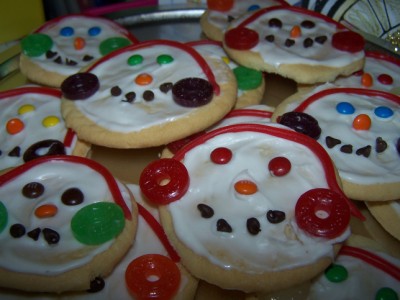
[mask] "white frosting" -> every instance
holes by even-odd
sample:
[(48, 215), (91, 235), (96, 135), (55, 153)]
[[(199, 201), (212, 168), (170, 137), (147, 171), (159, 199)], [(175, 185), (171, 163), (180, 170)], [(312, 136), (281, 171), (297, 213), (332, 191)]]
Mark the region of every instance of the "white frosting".
[[(222, 127), (231, 125), (236, 124), (248, 123), (263, 124), (269, 124), (271, 120), (270, 118), (272, 114), (271, 109), (274, 109), (265, 105), (255, 105), (253, 106), (249, 106), (245, 108), (233, 110), (230, 114), (226, 115), (222, 120), (211, 127), (208, 131)], [(254, 114), (253, 112), (254, 109)]]
[[(0, 234), (0, 242), (2, 246), (0, 250), (0, 267), (18, 272), (38, 274), (49, 276), (59, 274), (90, 262), (94, 256), (108, 249), (113, 243), (114, 239), (96, 246), (88, 246), (76, 240), (71, 229), (71, 219), (79, 210), (88, 205), (97, 202), (114, 202), (113, 198), (105, 179), (102, 175), (86, 165), (57, 160), (53, 160), (35, 166), (2, 185), (0, 191), (0, 197), (8, 212), (8, 220), (6, 228)], [(11, 238), (9, 231), (10, 226), (17, 223), (23, 224), (27, 232), (37, 228), (49, 228), (58, 232), (61, 237), (57, 244), (49, 245), (44, 239), (41, 233), (37, 242), (26, 235), (19, 238)], [(72, 187), (81, 189), (85, 200), (79, 205), (69, 206), (62, 204), (61, 197), (64, 191)], [(45, 191), (40, 197), (33, 199), (26, 198), (21, 191), (25, 184), (38, 181), (45, 187)], [(35, 216), (35, 209), (45, 204), (54, 204), (58, 209), (56, 216), (45, 218), (39, 218)], [(130, 197), (126, 189), (118, 183), (122, 195), (127, 206), (131, 209)]]
[[(3, 132), (0, 136), (0, 170), (19, 165), (23, 163), (23, 154), (31, 145), (42, 140), (53, 139), (63, 142), (67, 133), (66, 126), (60, 112), (60, 98), (55, 96), (37, 92), (28, 92), (16, 96), (8, 97), (0, 97), (0, 120)], [(6, 130), (6, 125), (9, 120), (15, 118), (19, 118), (25, 125), (24, 130), (16, 134), (9, 134)], [(48, 116), (54, 116), (58, 119), (58, 123), (50, 127), (43, 126), (42, 121)], [(32, 105), (35, 110), (21, 114), (17, 111), (25, 105)], [(18, 146), (21, 149), (19, 157), (9, 156), (9, 152)], [(74, 142), (68, 147), (66, 147), (66, 154), (71, 154), (76, 142), (76, 137), (74, 134)]]
[(235, 19), (239, 17), (248, 12), (248, 9), (253, 6), (257, 6), (260, 8), (278, 5), (282, 3), (277, 0), (250, 0), (252, 1), (245, 0), (233, 0), (234, 4), (232, 8), (224, 12), (208, 9), (208, 22), (222, 31), (226, 30), (230, 23), (228, 20), (228, 16)]
[[(372, 85), (366, 88), (380, 90), (397, 94), (400, 94), (400, 66), (394, 63), (387, 60), (369, 56), (367, 53), (363, 71), (363, 72), (371, 75), (372, 79)], [(356, 87), (365, 88), (361, 82), (362, 77), (360, 73), (357, 75), (353, 75), (346, 77), (342, 76), (337, 78), (334, 82), (334, 84), (343, 87)], [(389, 75), (392, 78), (393, 82), (392, 84), (384, 84), (378, 80), (378, 76), (383, 74)]]
[[(262, 133), (246, 131), (245, 132), (221, 134), (192, 149), (186, 153), (183, 162), (189, 172), (190, 184), (188, 192), (179, 200), (167, 205), (173, 219), (174, 229), (179, 239), (198, 255), (206, 257), (213, 263), (226, 269), (234, 269), (250, 273), (258, 273), (281, 270), (312, 263), (323, 256), (332, 256), (332, 243), (344, 240), (349, 233), (348, 230), (336, 239), (330, 240), (313, 237), (299, 229), (294, 219), (294, 207), (301, 194), (316, 187), (328, 187), (321, 162), (310, 149), (294, 142)], [(292, 167), (289, 173), (282, 177), (273, 177), (268, 170), (268, 164), (271, 159), (282, 155), (290, 160)], [(227, 164), (219, 165), (210, 162), (210, 152), (219, 147), (227, 147), (233, 152), (232, 160)], [(257, 184), (258, 192), (247, 196), (236, 193), (233, 185), (239, 180), (249, 180)], [(267, 221), (266, 214), (268, 210), (280, 210), (286, 213), (286, 219), (278, 224), (272, 224)], [(252, 217), (258, 218), (262, 230), (255, 236), (248, 233), (245, 220)], [(200, 203), (208, 205), (214, 210), (214, 216), (208, 219), (202, 218), (197, 208)], [(219, 218), (225, 219), (234, 230), (230, 233), (216, 231), (216, 223)], [(285, 234), (285, 230), (291, 230), (296, 239)]]
[[(361, 184), (371, 184), (380, 183), (399, 182), (400, 174), (400, 158), (396, 148), (397, 141), (400, 137), (400, 104), (380, 97), (375, 97), (363, 95), (344, 93), (335, 93), (335, 94), (323, 97), (309, 105), (304, 111), (317, 119), (322, 131), (318, 140), (326, 149), (335, 163), (341, 177), (350, 182)], [(372, 124), (370, 130), (355, 130), (352, 126), (353, 120), (360, 114), (366, 114), (372, 119)], [(341, 102), (349, 102), (355, 107), (355, 113), (350, 115), (339, 114), (336, 110), (336, 105)], [(387, 119), (381, 118), (374, 114), (374, 109), (379, 106), (385, 106), (390, 108), (395, 112), (393, 116)], [(382, 153), (375, 152), (375, 139), (381, 137), (388, 143), (388, 148)], [(330, 150), (326, 145), (325, 140), (326, 136), (330, 136), (340, 140), (343, 142)], [(370, 156), (367, 158), (361, 155), (356, 155), (354, 151), (368, 145), (372, 147)], [(353, 154), (347, 154), (340, 151), (340, 147), (347, 144), (353, 145)], [(315, 91), (321, 90), (325, 87), (321, 87)]]
[[(304, 64), (316, 66), (320, 65), (338, 68), (343, 67), (364, 57), (364, 52), (351, 53), (335, 49), (331, 43), (333, 34), (340, 31), (334, 23), (330, 23), (322, 19), (311, 15), (289, 10), (284, 8), (279, 9), (269, 10), (244, 27), (254, 30), (259, 34), (259, 43), (254, 47), (250, 49), (250, 51), (259, 53), (265, 62), (276, 67), (282, 64)], [(297, 42), (291, 47), (285, 47), (285, 40), (289, 38), (293, 26), (300, 26), (300, 23), (305, 20), (309, 20), (315, 22), (315, 27), (309, 29), (301, 28), (302, 33), (300, 37), (293, 39)], [(313, 46), (306, 48), (303, 45), (303, 41), (309, 37), (313, 39), (322, 35), (327, 36), (327, 40), (323, 45), (314, 42)], [(269, 28), (268, 21), (276, 17), (282, 21), (282, 28)], [(251, 14), (247, 14), (231, 23), (230, 28), (234, 28), (240, 24), (248, 18)], [(272, 33), (275, 38), (274, 42), (268, 42), (264, 38)]]
[[(400, 295), (400, 288), (399, 281), (385, 272), (373, 266), (358, 258), (346, 255), (339, 255), (335, 263), (346, 268), (348, 275), (346, 280), (337, 283), (329, 281), (323, 273), (315, 279), (310, 289), (309, 300), (317, 300), (324, 299), (328, 300), (332, 299), (373, 299), (380, 288), (386, 287), (396, 291), (398, 298)], [(392, 264), (400, 268), (400, 260), (382, 253), (369, 251), (381, 257)]]
[[(72, 15), (66, 17), (60, 18), (57, 22), (51, 21), (39, 30), (39, 33), (46, 34), (52, 39), (53, 43), (51, 51), (57, 52), (57, 55), (51, 59), (46, 58), (45, 54), (38, 57), (31, 57), (39, 66), (48, 71), (56, 72), (67, 76), (78, 72), (82, 67), (86, 66), (102, 56), (99, 49), (101, 42), (109, 38), (118, 37), (127, 38), (129, 32), (117, 23), (103, 18), (87, 17), (80, 15)], [(78, 37), (85, 39), (85, 47), (79, 51), (74, 48), (74, 40)], [(74, 29), (74, 34), (70, 36), (64, 36), (60, 34), (60, 30), (65, 27), (70, 27)], [(88, 30), (94, 27), (101, 27), (100, 34), (93, 36), (89, 35)], [(69, 59), (78, 63), (73, 66), (65, 64), (65, 59)], [(82, 58), (86, 55), (93, 56), (93, 60), (85, 62)], [(61, 56), (63, 64), (60, 64), (52, 61), (58, 56)]]
[[(172, 97), (172, 91), (165, 93), (161, 92), (159, 88), (161, 84), (169, 82), (174, 83), (182, 79), (190, 77), (207, 78), (202, 69), (197, 62), (188, 52), (172, 46), (159, 44), (154, 44), (140, 49), (131, 48), (103, 62), (89, 71), (98, 76), (100, 83), (100, 89), (94, 95), (87, 99), (74, 102), (79, 110), (98, 125), (112, 131), (125, 132), (139, 131), (146, 128), (188, 117), (193, 112), (193, 108), (184, 107), (175, 103)], [(227, 82), (227, 75), (223, 73), (227, 69), (219, 67), (224, 63), (220, 61), (218, 65), (210, 65), (219, 84)], [(135, 83), (135, 77), (143, 73), (151, 74), (153, 80), (150, 84), (142, 86)], [(133, 66), (127, 64), (128, 58), (135, 54), (143, 56), (143, 63)], [(173, 59), (172, 63), (160, 65), (156, 62), (159, 55), (170, 55)], [(124, 102), (125, 94), (132, 91), (136, 92), (136, 100), (132, 103)], [(153, 101), (145, 101), (142, 96), (145, 90), (151, 90), (155, 96)], [(111, 96), (110, 89), (115, 86), (119, 86), (123, 93), (119, 96)]]

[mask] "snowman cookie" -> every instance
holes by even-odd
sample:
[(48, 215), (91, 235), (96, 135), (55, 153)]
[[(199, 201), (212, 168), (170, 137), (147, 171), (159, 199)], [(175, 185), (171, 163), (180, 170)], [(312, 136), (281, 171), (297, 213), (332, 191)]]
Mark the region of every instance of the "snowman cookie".
[(330, 158), (320, 145), (310, 138), (277, 124), (266, 125), (256, 124), (237, 124), (220, 128), (209, 132), (185, 146), (171, 158), (162, 158), (151, 163), (143, 170), (139, 182), (142, 192), (149, 200), (159, 205), (161, 222), (171, 242), (181, 257), (182, 264), (196, 277), (225, 289), (233, 289), (248, 292), (262, 292), (282, 289), (310, 279), (327, 267), (335, 256), (335, 251), (350, 233), (349, 224), (351, 211), (360, 217), (359, 213), (341, 191)]
[(63, 95), (62, 112), (68, 126), (75, 130), (79, 137), (94, 144), (116, 148), (142, 148), (163, 145), (203, 130), (218, 121), (234, 107), (236, 101), (237, 89), (236, 80), (231, 69), (220, 59), (205, 59), (193, 48), (182, 43), (168, 40), (155, 40), (144, 42), (115, 51), (99, 60), (89, 68), (66, 79), (61, 86)]
[(72, 130), (67, 128), (61, 115), (61, 93), (59, 90), (43, 87), (26, 85), (15, 89), (0, 92), (0, 117), (3, 132), (0, 136), (0, 170), (11, 168), (38, 157), (46, 155), (66, 154), (71, 155), (86, 156), (90, 148), (90, 145), (78, 139), (76, 135)]
[(68, 76), (78, 72), (82, 68), (92, 63), (99, 58), (114, 50), (128, 45), (138, 43), (137, 39), (127, 30), (114, 21), (99, 17), (74, 14), (59, 17), (48, 21), (34, 32), (21, 40), (20, 70), (29, 80), (37, 83), (54, 87), (59, 87), (62, 81)]
[(356, 72), (350, 76), (341, 76), (336, 79), (333, 84), (343, 87), (365, 88), (386, 91), (395, 94), (400, 95), (400, 59), (398, 59), (393, 56), (378, 52), (366, 51), (365, 64), (362, 70)]
[(274, 112), (272, 119), (304, 133), (314, 137), (326, 150), (333, 160), (341, 178), (346, 195), (354, 200), (375, 201), (381, 201), (396, 200), (400, 198), (400, 125), (399, 121), (400, 97), (396, 95), (376, 90), (349, 88), (337, 88), (327, 83), (308, 92), (302, 91), (291, 96), (280, 104)]
[(280, 0), (230, 0), (226, 1), (216, 0), (207, 0), (207, 8), (200, 18), (200, 24), (203, 32), (209, 39), (217, 41), (222, 41), (224, 32), (229, 26), (231, 22), (246, 13), (255, 11), (261, 8), (279, 5), (288, 5), (286, 1)]
[(381, 252), (362, 247), (349, 246), (345, 245), (341, 249), (337, 258), (333, 264), (328, 267), (325, 271), (312, 282), (309, 294), (307, 299), (314, 300), (324, 299), (328, 300), (333, 299), (398, 299), (400, 296), (400, 260)]
[(224, 47), (229, 56), (239, 64), (247, 67), (281, 75), (302, 84), (310, 84), (331, 81), (340, 75), (349, 75), (363, 67), (364, 61), (364, 48), (365, 42), (362, 36), (348, 29), (339, 23), (315, 12), (296, 7), (275, 6), (261, 9), (243, 16), (234, 21), (224, 35)]
[[(105, 285), (103, 289), (94, 293), (92, 292), (73, 292), (63, 293), (58, 295), (38, 293), (34, 294), (29, 294), (29, 299), (51, 299), (56, 298), (60, 300), (87, 300), (91, 299), (96, 300), (123, 299), (143, 299), (151, 293), (155, 297), (178, 300), (193, 299), (197, 286), (197, 279), (193, 278), (179, 263), (180, 258), (170, 244), (158, 220), (158, 215), (157, 208), (149, 204), (143, 200), (138, 186), (130, 183), (127, 187), (134, 197), (138, 206), (138, 220), (137, 231), (135, 235), (135, 242), (124, 257), (113, 270), (111, 274), (105, 278)], [(0, 290), (0, 298), (3, 300), (20, 300), (22, 296), (21, 292), (3, 290)], [(134, 273), (134, 280), (129, 280)], [(154, 280), (157, 276), (159, 280)], [(142, 288), (138, 290), (138, 285)]]
[(89, 159), (75, 156), (62, 156), (57, 156), (37, 158), (0, 175), (0, 221), (1, 256), (0, 261), (0, 287), (35, 292), (59, 292), (82, 290), (89, 290), (94, 292), (103, 288), (105, 278), (122, 258), (132, 244), (135, 236), (137, 224), (137, 207), (131, 194), (125, 186), (117, 181), (103, 166)]
[(206, 58), (211, 57), (218, 59), (222, 59), (232, 70), (238, 83), (238, 90), (236, 103), (234, 108), (242, 108), (247, 106), (260, 104), (263, 99), (265, 88), (265, 81), (264, 74), (260, 71), (244, 67), (238, 65), (228, 57), (223, 48), (221, 43), (208, 40), (200, 40), (186, 43), (191, 46)]

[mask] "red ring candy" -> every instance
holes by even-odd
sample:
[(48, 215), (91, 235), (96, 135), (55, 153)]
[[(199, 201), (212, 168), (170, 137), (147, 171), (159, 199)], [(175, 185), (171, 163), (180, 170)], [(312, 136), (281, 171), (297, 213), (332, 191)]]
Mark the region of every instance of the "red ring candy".
[(81, 72), (83, 73), (77, 73), (72, 75), (68, 77), (63, 81), (61, 85), (61, 89), (63, 96), (69, 100), (83, 100), (88, 98), (97, 92), (100, 86), (99, 80), (97, 76), (91, 73)]
[(172, 260), (165, 256), (158, 254), (146, 254), (135, 259), (129, 264), (125, 272), (125, 281), (130, 292), (134, 295), (135, 299), (143, 300), (146, 299), (170, 299), (177, 293), (180, 283), (181, 277), (179, 268), (177, 266)]
[(259, 36), (257, 32), (251, 29), (249, 29), (245, 27), (238, 27), (227, 31), (224, 36), (225, 40), (225, 44), (230, 48), (237, 50), (248, 50), (256, 46), (259, 42)]
[(141, 174), (139, 181), (139, 185), (144, 195), (153, 203), (164, 205), (180, 199), (186, 192), (189, 186), (189, 175), (185, 166), (178, 160), (170, 158), (161, 158), (163, 159), (156, 160), (147, 165)]
[(350, 210), (346, 198), (340, 194), (328, 189), (322, 188), (316, 188), (308, 191), (301, 195), (296, 204), (295, 209), (295, 216), (298, 227), (314, 236), (328, 238), (334, 238), (343, 233), (348, 226), (350, 221)]
[(342, 51), (346, 51), (352, 53), (357, 53), (355, 52), (363, 51), (365, 47), (365, 41), (363, 37), (359, 34), (355, 32), (351, 31), (343, 31), (335, 33), (332, 37), (332, 46), (337, 49)]

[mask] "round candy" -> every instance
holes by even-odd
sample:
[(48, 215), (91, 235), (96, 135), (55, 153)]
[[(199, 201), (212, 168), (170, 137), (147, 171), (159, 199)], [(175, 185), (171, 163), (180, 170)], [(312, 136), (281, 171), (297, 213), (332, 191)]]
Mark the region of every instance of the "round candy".
[(355, 108), (354, 107), (351, 103), (347, 102), (341, 102), (337, 104), (336, 109), (340, 114), (346, 114), (344, 115), (353, 114), (355, 112)]
[(229, 149), (224, 147), (220, 147), (213, 150), (210, 155), (211, 161), (215, 163), (216, 164), (225, 164), (229, 163), (232, 157), (232, 151)]
[(141, 174), (139, 181), (139, 185), (144, 195), (152, 202), (159, 204), (166, 204), (178, 200), (187, 192), (189, 185), (189, 175), (185, 166), (180, 162), (174, 159), (162, 158), (164, 159), (155, 160), (145, 167)]
[(393, 84), (393, 80), (392, 76), (391, 76), (387, 74), (380, 74), (377, 79), (378, 79), (379, 82), (384, 85), (389, 85)]
[(357, 116), (356, 116), (353, 121), (353, 128), (357, 130), (366, 130), (370, 129), (371, 125), (372, 122), (370, 117), (366, 114), (361, 114)]
[(361, 51), (363, 51), (365, 47), (365, 41), (363, 37), (359, 34), (355, 32), (351, 31), (342, 31), (335, 33), (332, 37), (332, 46), (339, 50), (354, 53)]
[(391, 108), (384, 106), (380, 106), (374, 109), (374, 111), (375, 115), (381, 118), (388, 118), (392, 116), (393, 116), (394, 112)]
[(44, 118), (42, 122), (42, 125), (47, 128), (55, 126), (60, 122), (60, 119), (56, 116), (48, 116)]
[(98, 91), (100, 86), (99, 81), (97, 76), (91, 73), (78, 73), (68, 77), (63, 81), (61, 85), (61, 89), (63, 96), (69, 100), (83, 100), (88, 98)]
[[(53, 140), (49, 139), (50, 140), (43, 140), (35, 143), (30, 146), (24, 153), (23, 158), (24, 162), (25, 162), (41, 157), (55, 155), (64, 155), (66, 154), (65, 147), (63, 143), (57, 140)], [(46, 150), (46, 152), (40, 151), (38, 150)]]
[(89, 36), (96, 36), (100, 34), (101, 32), (101, 28), (97, 26), (95, 26), (90, 28), (89, 28), (88, 32)]
[(8, 213), (6, 208), (4, 204), (0, 201), (0, 233), (6, 228), (8, 221)]
[(222, 12), (230, 10), (233, 6), (234, 4), (234, 0), (207, 0), (207, 5), (208, 9)]
[(145, 73), (142, 73), (138, 75), (137, 76), (135, 79), (135, 83), (139, 85), (148, 85), (153, 81), (153, 77), (149, 74)]
[(40, 197), (44, 192), (45, 191), (45, 187), (41, 183), (37, 182), (31, 182), (26, 184), (25, 184), (23, 188), (22, 189), (22, 193), (26, 198), (33, 199)]
[(257, 186), (254, 182), (247, 180), (239, 180), (241, 181), (237, 181), (234, 185), (234, 187), (237, 193), (244, 195), (251, 195), (257, 192), (258, 191), (258, 187)]
[(125, 220), (123, 210), (117, 204), (108, 202), (97, 202), (84, 207), (77, 212), (73, 217), (71, 221), (71, 229), (76, 239), (80, 242), (87, 245), (99, 245), (113, 239), (121, 233), (125, 226)]
[(289, 173), (291, 169), (291, 164), (290, 160), (285, 157), (275, 157), (269, 162), (268, 167), (269, 170), (273, 176), (281, 177)]
[(131, 43), (128, 39), (121, 37), (111, 37), (113, 38), (109, 38), (101, 42), (100, 46), (99, 44), (99, 49), (102, 56), (106, 55), (114, 51), (115, 50), (122, 48), (131, 44)]
[(136, 55), (133, 55), (129, 57), (127, 63), (128, 61), (128, 65), (132, 66), (137, 65), (143, 62), (143, 56), (138, 54), (134, 54)]
[(251, 29), (249, 29), (245, 27), (238, 27), (229, 30), (226, 32), (224, 37), (225, 43), (228, 47), (233, 49), (240, 50), (248, 50), (256, 46), (259, 42), (259, 36), (257, 32)]
[(51, 204), (45, 204), (36, 208), (34, 214), (35, 212), (35, 216), (39, 218), (47, 218), (52, 217), (56, 215), (58, 211), (58, 209), (55, 205)]
[(62, 36), (68, 37), (73, 35), (74, 33), (74, 29), (72, 27), (68, 26), (61, 28), (60, 33), (61, 37)]
[(84, 195), (80, 189), (78, 188), (70, 188), (66, 190), (62, 193), (61, 200), (64, 205), (71, 206), (78, 205), (84, 202)]
[(52, 40), (49, 36), (45, 34), (36, 33), (27, 36), (21, 40), (21, 44), (22, 52), (26, 55), (30, 57), (37, 57), (42, 55), (52, 48), (53, 44)]
[(14, 135), (20, 133), (25, 127), (23, 121), (17, 118), (13, 118), (6, 122), (6, 130), (9, 134)]
[(200, 78), (186, 78), (180, 80), (174, 84), (172, 90), (173, 100), (178, 104), (185, 107), (197, 107), (205, 105), (211, 101), (213, 97), (213, 88), (211, 84), (207, 80)]
[(295, 209), (295, 218), (299, 228), (314, 236), (328, 238), (332, 239), (342, 234), (348, 226), (350, 221), (350, 210), (346, 200), (342, 195), (328, 189), (322, 188), (316, 188), (308, 191), (301, 195), (296, 204)]
[(78, 37), (74, 39), (74, 47), (76, 50), (80, 50), (84, 49), (86, 45), (86, 41), (82, 37)]
[(330, 265), (325, 271), (325, 276), (330, 282), (334, 282), (337, 283), (342, 282), (346, 280), (348, 276), (348, 272), (346, 268), (341, 265), (335, 264)]
[(249, 90), (254, 89), (260, 86), (262, 82), (262, 76), (263, 78), (262, 72), (242, 66), (240, 66), (233, 69), (233, 71), (235, 76), (237, 80), (239, 90)]
[(165, 55), (159, 55), (157, 58), (157, 63), (161, 65), (164, 64), (168, 64), (174, 61), (173, 57), (169, 55), (163, 54)]
[(178, 290), (181, 278), (179, 269), (173, 261), (167, 257), (159, 254), (146, 254), (135, 259), (129, 264), (125, 272), (125, 279), (127, 287), (136, 299), (172, 299)]
[(296, 131), (302, 133), (311, 137), (311, 138), (318, 139), (321, 133), (321, 128), (320, 128), (317, 120), (312, 116), (305, 113), (299, 112), (288, 112), (284, 114), (279, 118), (279, 123), (286, 126), (291, 128)]
[(34, 106), (30, 104), (25, 104), (27, 105), (23, 105), (18, 109), (18, 113), (19, 115), (23, 115), (23, 114), (31, 112), (35, 110), (35, 106)]
[(363, 73), (361, 77), (361, 82), (362, 86), (367, 87), (371, 87), (373, 84), (373, 79), (371, 75), (372, 74), (367, 73)]
[(399, 300), (399, 297), (395, 290), (391, 289), (393, 288), (386, 287), (382, 287), (384, 288), (379, 289), (376, 294), (375, 296), (375, 300)]

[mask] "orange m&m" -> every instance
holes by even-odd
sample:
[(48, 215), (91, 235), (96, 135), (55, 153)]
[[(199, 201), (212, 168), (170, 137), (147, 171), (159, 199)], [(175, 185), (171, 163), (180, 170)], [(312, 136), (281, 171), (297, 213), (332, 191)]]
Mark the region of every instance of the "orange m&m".
[(140, 73), (135, 79), (135, 83), (137, 83), (139, 85), (146, 85), (150, 84), (153, 80), (153, 78), (150, 74), (144, 73)]
[(371, 87), (373, 83), (373, 79), (371, 75), (368, 73), (363, 73), (362, 77), (361, 78), (361, 82), (362, 86), (367, 87)]
[(301, 28), (299, 26), (295, 25), (291, 30), (290, 35), (292, 38), (296, 38), (301, 36)]
[(241, 181), (237, 181), (234, 185), (235, 190), (240, 194), (246, 195), (250, 195), (255, 193), (258, 191), (258, 187), (257, 186), (254, 182), (247, 180), (239, 180)]
[(359, 130), (368, 130), (371, 126), (371, 119), (368, 115), (364, 114), (361, 114), (354, 118), (353, 123), (353, 125), (352, 123), (354, 129)]
[(13, 135), (18, 133), (22, 131), (23, 130), (25, 126), (22, 120), (21, 120), (17, 118), (11, 118), (6, 124), (6, 130), (9, 134)]
[(58, 209), (55, 205), (51, 204), (46, 204), (39, 206), (35, 211), (35, 216), (39, 218), (45, 218), (52, 217), (56, 215), (58, 211)]
[(80, 37), (78, 37), (74, 39), (74, 48), (77, 50), (81, 50), (85, 47), (86, 43), (84, 39)]

